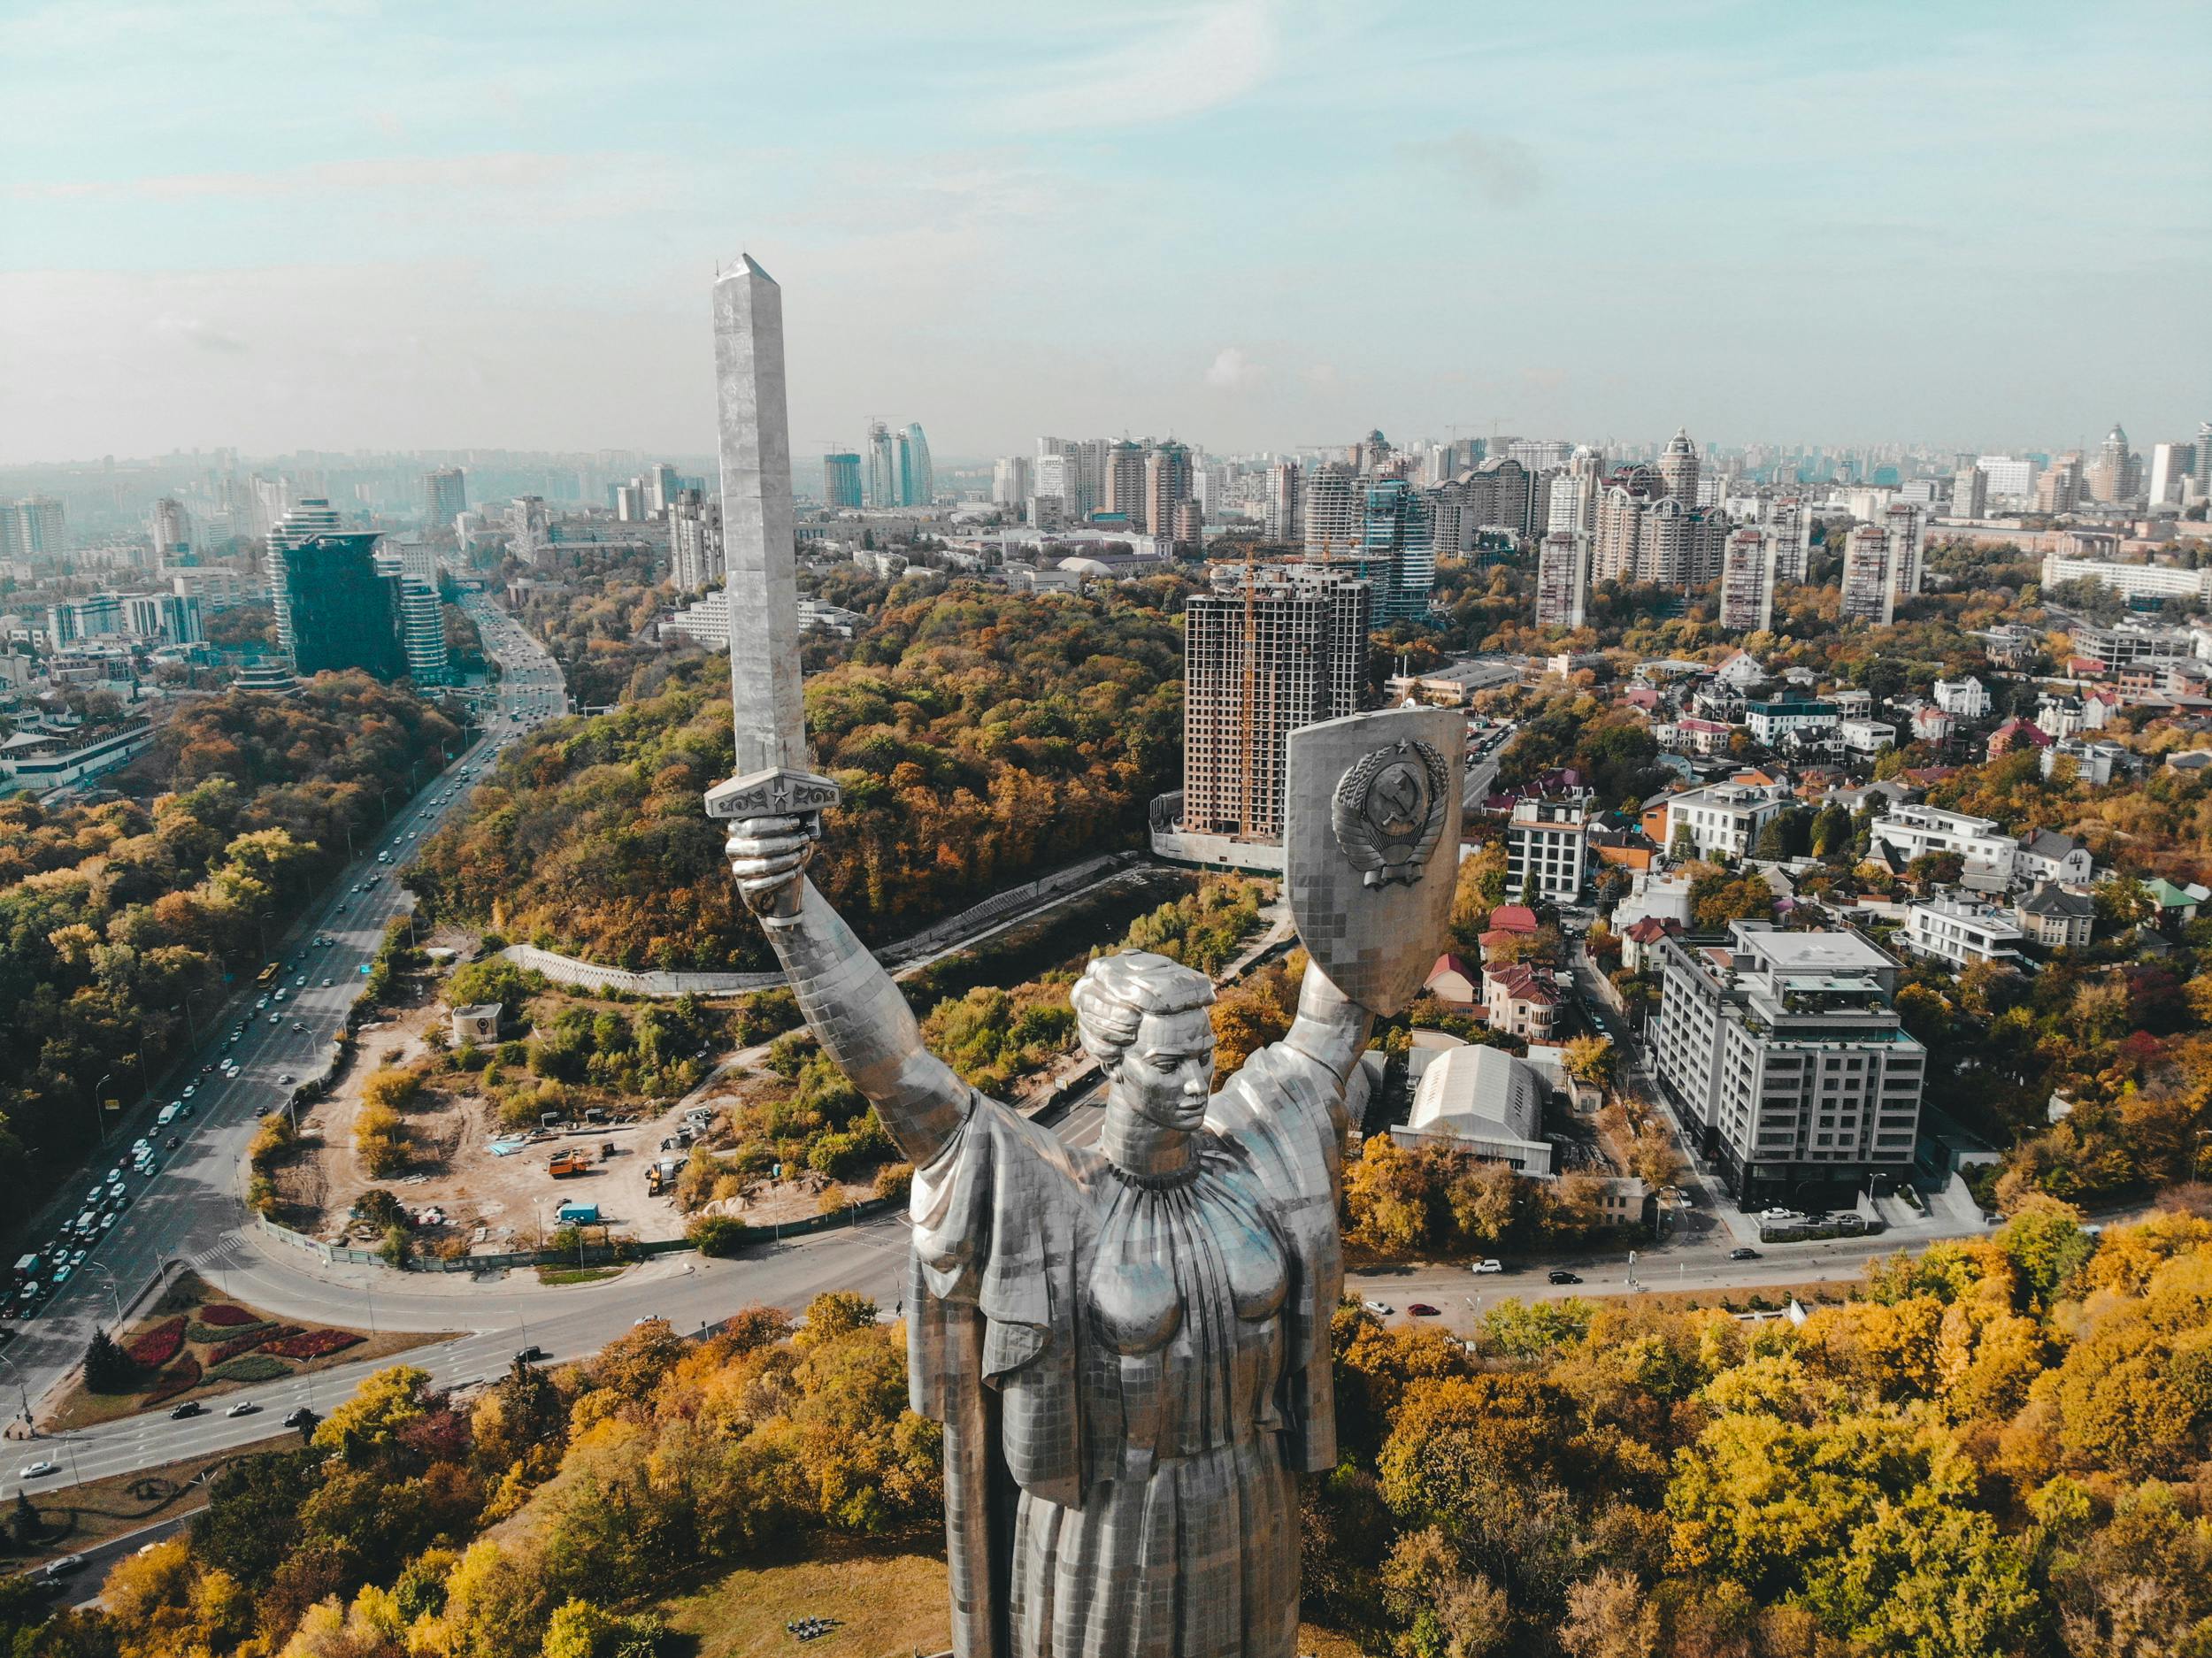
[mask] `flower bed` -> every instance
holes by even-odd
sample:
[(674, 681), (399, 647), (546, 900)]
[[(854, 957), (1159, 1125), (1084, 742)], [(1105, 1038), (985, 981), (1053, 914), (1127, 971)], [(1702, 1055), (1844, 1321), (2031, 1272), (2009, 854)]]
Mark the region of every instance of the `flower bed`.
[(291, 1366), (262, 1352), (243, 1355), (215, 1367), (208, 1372), (210, 1380), (256, 1383), (275, 1379), (291, 1374)]
[(301, 1326), (265, 1323), (254, 1326), (247, 1332), (234, 1336), (213, 1348), (208, 1362), (213, 1365), (221, 1365), (273, 1339), (299, 1335), (303, 1332)]
[(196, 1322), (210, 1326), (246, 1326), (267, 1322), (245, 1309), (224, 1303), (209, 1303), (197, 1309)]
[(249, 1336), (266, 1337), (280, 1327), (274, 1320), (262, 1320), (242, 1325), (210, 1325), (195, 1321), (188, 1325), (187, 1339), (196, 1344), (211, 1346), (235, 1340)]
[(125, 1353), (134, 1365), (144, 1370), (158, 1370), (176, 1358), (184, 1343), (188, 1320), (179, 1316), (137, 1337), (124, 1347)]
[(162, 1374), (147, 1397), (149, 1405), (157, 1405), (199, 1385), (203, 1378), (202, 1367), (196, 1358), (187, 1355)]
[(296, 1360), (311, 1360), (340, 1351), (363, 1341), (365, 1338), (352, 1332), (325, 1328), (309, 1331), (298, 1335), (269, 1340), (263, 1345), (261, 1351), (273, 1355)]

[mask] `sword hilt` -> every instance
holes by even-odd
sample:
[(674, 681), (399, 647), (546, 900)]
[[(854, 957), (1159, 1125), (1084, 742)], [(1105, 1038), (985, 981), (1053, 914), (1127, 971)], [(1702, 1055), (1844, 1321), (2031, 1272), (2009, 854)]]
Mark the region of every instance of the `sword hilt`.
[[(726, 820), (766, 817), (796, 817), (805, 821), (809, 834), (818, 839), (820, 814), (841, 801), (841, 794), (833, 781), (814, 774), (776, 768), (733, 778), (713, 787), (705, 794), (705, 810), (710, 818)], [(803, 878), (793, 879), (777, 892), (765, 914), (787, 921), (796, 917), (802, 900)]]

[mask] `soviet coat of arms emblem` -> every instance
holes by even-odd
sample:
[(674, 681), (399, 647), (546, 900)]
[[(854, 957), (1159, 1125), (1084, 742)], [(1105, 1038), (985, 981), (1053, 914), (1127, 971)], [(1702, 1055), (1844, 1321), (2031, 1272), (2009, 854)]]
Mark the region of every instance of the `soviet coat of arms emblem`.
[(1369, 887), (1419, 881), (1446, 824), (1449, 770), (1442, 756), (1426, 741), (1402, 740), (1392, 746), (1370, 752), (1345, 771), (1332, 801), (1331, 823), (1340, 847)]

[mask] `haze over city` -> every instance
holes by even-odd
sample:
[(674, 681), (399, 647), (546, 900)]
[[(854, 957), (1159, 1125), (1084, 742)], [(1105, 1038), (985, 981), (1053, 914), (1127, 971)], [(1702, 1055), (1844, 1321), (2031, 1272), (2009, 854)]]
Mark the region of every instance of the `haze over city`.
[(701, 450), (712, 416), (701, 296), (716, 266), (749, 248), (788, 290), (795, 449), (849, 443), (870, 416), (924, 418), (942, 457), (988, 457), (1056, 429), (1172, 432), (1219, 450), (1498, 429), (1654, 441), (1685, 422), (1703, 440), (1922, 441), (1976, 448), (2088, 445), (2115, 417), (2142, 432), (2192, 429), (2211, 361), (2198, 312), (2212, 280), (2212, 167), (2202, 88), (2212, 39), (2194, 6), (1865, 6), (1842, 13), (1727, 4), (1537, 12), (1237, 1), (1208, 6), (726, 8), (380, 4), (37, 5), (0, 23), (0, 50), (24, 65), (0, 173), (9, 226), (0, 280), (0, 459), (19, 463), (234, 445), (248, 452), (475, 445)]

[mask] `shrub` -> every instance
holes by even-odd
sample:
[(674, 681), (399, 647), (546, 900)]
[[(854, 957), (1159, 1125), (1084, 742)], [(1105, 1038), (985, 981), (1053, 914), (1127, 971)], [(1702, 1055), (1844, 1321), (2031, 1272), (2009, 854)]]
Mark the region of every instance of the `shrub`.
[(133, 1364), (145, 1370), (157, 1370), (176, 1358), (184, 1343), (188, 1323), (186, 1318), (180, 1316), (169, 1320), (142, 1334), (127, 1344), (124, 1350)]
[(225, 1303), (211, 1303), (201, 1307), (196, 1314), (198, 1323), (216, 1326), (246, 1326), (267, 1322), (256, 1314), (240, 1307)]
[(291, 1367), (278, 1359), (263, 1353), (249, 1353), (221, 1363), (208, 1371), (209, 1379), (248, 1383), (255, 1383), (275, 1379), (291, 1374)]
[(909, 1194), (914, 1171), (912, 1163), (898, 1163), (879, 1166), (874, 1180), (873, 1195), (879, 1199), (904, 1201)]
[(749, 1240), (751, 1229), (743, 1223), (726, 1216), (698, 1216), (689, 1223), (686, 1232), (687, 1240), (703, 1254), (710, 1256), (726, 1256), (733, 1255)]
[(373, 1073), (364, 1081), (361, 1096), (365, 1113), (380, 1109), (394, 1113), (404, 1110), (418, 1099), (423, 1086), (422, 1074), (415, 1070), (386, 1067)]
[(270, 1340), (264, 1344), (262, 1351), (273, 1355), (294, 1360), (311, 1360), (340, 1351), (363, 1341), (365, 1338), (354, 1332), (320, 1327), (296, 1336)]
[(148, 1405), (157, 1405), (197, 1386), (202, 1379), (202, 1368), (197, 1359), (187, 1355), (163, 1373), (147, 1396)]

